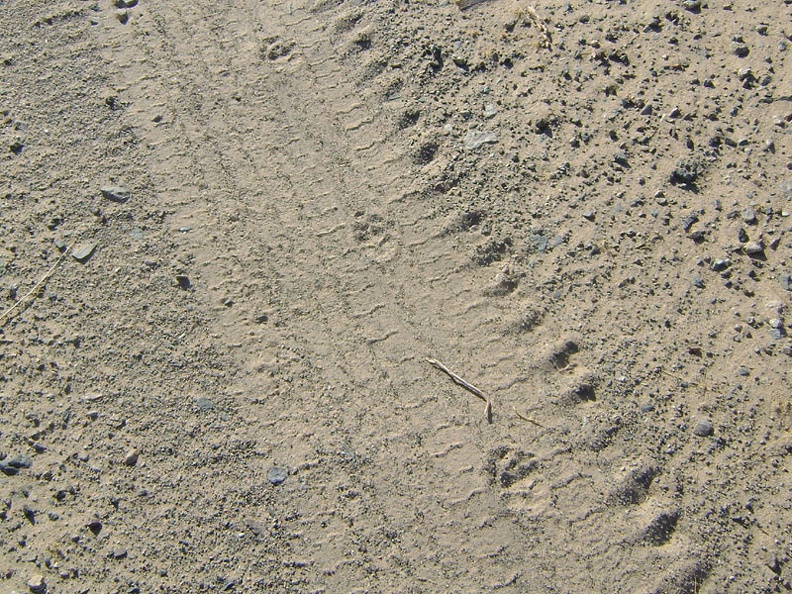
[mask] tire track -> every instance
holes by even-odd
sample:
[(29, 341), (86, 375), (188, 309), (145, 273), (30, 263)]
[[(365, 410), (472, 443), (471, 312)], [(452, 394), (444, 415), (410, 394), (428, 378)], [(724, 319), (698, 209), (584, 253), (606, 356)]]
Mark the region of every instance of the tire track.
[[(122, 70), (140, 134), (151, 150), (152, 179), (173, 191), (177, 221), (195, 226), (183, 245), (200, 267), (199, 289), (208, 289), (207, 305), (216, 309), (219, 321), (212, 331), (227, 347), (233, 344), (242, 368), (272, 371), (282, 398), (268, 398), (266, 417), (283, 421), (270, 429), (281, 449), (293, 434), (329, 422), (328, 440), (347, 435), (357, 447), (379, 443), (382, 479), (366, 500), (369, 516), (401, 530), (405, 544), (390, 543), (382, 551), (453, 550), (467, 542), (476, 550), (482, 521), (507, 541), (519, 542), (522, 533), (507, 519), (488, 519), (478, 510), (498, 507), (498, 493), (488, 489), (475, 460), (510, 429), (506, 426), (475, 434), (444, 473), (419, 472), (426, 485), (411, 480), (411, 463), (424, 466), (421, 441), (442, 428), (437, 419), (479, 418), (478, 403), (449, 389), (444, 380), (426, 372), (423, 356), (454, 352), (459, 363), (478, 362), (485, 382), (520, 372), (528, 348), (515, 342), (515, 354), (488, 362), (491, 344), (505, 340), (498, 326), (503, 313), (496, 301), (480, 299), (493, 271), (472, 266), (463, 246), (443, 233), (442, 211), (415, 194), (406, 156), (387, 130), (386, 117), (373, 92), (361, 88), (355, 67), (339, 62), (340, 45), (327, 31), (328, 24), (303, 6), (279, 13), (283, 5), (238, 4), (218, 13), (215, 5), (193, 3), (190, 8), (150, 6), (130, 36), (131, 48), (111, 47), (111, 54), (133, 54)], [(246, 403), (247, 395), (268, 385), (252, 371), (234, 387), (246, 416), (262, 415), (261, 409)], [(456, 560), (412, 559), (437, 578), (451, 565), (455, 573), (476, 560), (463, 555)], [(272, 44), (296, 40), (291, 54), (262, 59), (262, 35)], [(315, 524), (327, 496), (318, 491), (310, 496), (310, 524)], [(250, 320), (260, 311), (269, 311), (279, 326), (256, 327)], [(461, 529), (455, 520), (444, 520), (447, 498), (457, 518), (479, 518)], [(415, 508), (436, 519), (412, 525), (404, 511)], [(363, 533), (371, 537), (371, 528), (341, 531), (341, 541), (350, 544)], [(483, 570), (492, 582), (504, 571), (495, 563)], [(167, 113), (164, 126), (148, 117), (154, 108)], [(231, 308), (216, 305), (229, 295), (237, 303)], [(410, 435), (418, 437), (413, 446), (398, 445)], [(353, 582), (363, 575), (356, 568), (350, 572)], [(406, 459), (394, 465), (393, 452)], [(335, 566), (340, 585), (344, 571)], [(320, 13), (329, 21), (333, 9)], [(458, 441), (458, 430), (446, 438)], [(442, 438), (431, 447), (441, 449)]]

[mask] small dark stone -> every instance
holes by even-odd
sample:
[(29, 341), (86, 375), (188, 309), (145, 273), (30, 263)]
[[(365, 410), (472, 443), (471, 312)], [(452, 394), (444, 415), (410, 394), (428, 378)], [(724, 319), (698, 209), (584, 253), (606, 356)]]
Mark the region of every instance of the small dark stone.
[(792, 275), (786, 273), (782, 273), (779, 277), (779, 281), (782, 289), (788, 291), (792, 291)]
[(115, 0), (115, 4), (116, 8), (123, 9), (135, 7), (138, 3), (138, 0)]
[(214, 409), (214, 405), (212, 401), (204, 396), (197, 398), (196, 403), (198, 407), (201, 411), (206, 411)]
[(703, 278), (698, 274), (696, 274), (691, 281), (694, 286), (698, 288), (703, 288), (705, 285)]
[(0, 461), (0, 472), (1, 472), (8, 476), (12, 476), (18, 474), (19, 470), (18, 468), (9, 465), (4, 461)]
[(88, 261), (94, 253), (97, 246), (97, 242), (90, 242), (81, 245), (74, 249), (72, 253), (72, 257), (79, 262), (84, 263)]
[(139, 457), (139, 453), (137, 449), (131, 448), (126, 454), (123, 461), (124, 465), (129, 466), (134, 466), (137, 464)]
[(33, 465), (33, 461), (31, 457), (27, 455), (23, 454), (18, 454), (5, 461), (8, 465), (17, 468), (29, 468)]
[(285, 481), (288, 476), (288, 470), (284, 468), (278, 467), (271, 467), (267, 474), (267, 479), (271, 484), (276, 485), (280, 485)]
[(713, 262), (712, 267), (713, 271), (723, 271), (730, 267), (732, 263), (729, 259), (718, 259)]
[(756, 213), (753, 208), (747, 208), (742, 211), (741, 215), (744, 222), (751, 225), (756, 223), (757, 221)]
[(682, 221), (682, 225), (684, 232), (688, 232), (694, 223), (698, 222), (699, 218), (695, 213), (691, 213), (685, 217)]
[(714, 430), (711, 420), (705, 419), (699, 421), (696, 425), (693, 430), (694, 435), (701, 437), (707, 437), (713, 434)]
[(684, 0), (683, 5), (685, 9), (697, 15), (701, 10), (701, 0)]
[(734, 55), (740, 58), (744, 58), (748, 56), (750, 52), (749, 48), (747, 46), (743, 45), (738, 45), (734, 50)]
[(744, 249), (745, 253), (752, 257), (761, 257), (764, 253), (764, 247), (762, 243), (763, 242), (751, 241), (744, 245)]
[(112, 559), (119, 560), (126, 558), (128, 553), (126, 549), (122, 548), (116, 548), (109, 553), (108, 557)]
[(622, 150), (615, 152), (613, 159), (615, 163), (624, 167), (629, 167), (629, 162), (628, 157), (626, 152)]
[(103, 527), (102, 523), (98, 519), (92, 518), (87, 522), (86, 526), (94, 535), (98, 535), (101, 531)]
[(177, 283), (179, 287), (183, 290), (189, 290), (192, 286), (190, 278), (186, 275), (179, 274), (175, 278)]
[(108, 186), (100, 188), (100, 191), (105, 198), (114, 202), (123, 203), (128, 201), (130, 197), (130, 193), (126, 188), (119, 186)]
[(750, 239), (745, 229), (741, 228), (738, 231), (738, 236), (737, 238), (740, 243), (747, 243)]

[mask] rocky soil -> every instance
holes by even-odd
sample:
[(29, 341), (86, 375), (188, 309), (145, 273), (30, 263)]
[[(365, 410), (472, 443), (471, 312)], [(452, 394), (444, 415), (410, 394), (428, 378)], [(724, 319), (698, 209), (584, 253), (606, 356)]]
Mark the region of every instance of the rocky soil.
[[(176, 2), (141, 0), (0, 0), (0, 587), (5, 592), (97, 593), (202, 592), (516, 592), (766, 593), (792, 591), (792, 69), (791, 0), (572, 1), (245, 0)], [(429, 362), (433, 358), (481, 391), (491, 407)]]

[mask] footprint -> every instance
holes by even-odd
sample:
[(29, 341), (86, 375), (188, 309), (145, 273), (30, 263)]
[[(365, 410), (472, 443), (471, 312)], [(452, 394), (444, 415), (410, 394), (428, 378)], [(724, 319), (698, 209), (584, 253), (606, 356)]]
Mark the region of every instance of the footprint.
[(537, 466), (537, 460), (533, 454), (514, 449), (507, 446), (501, 446), (491, 451), (486, 464), (486, 470), (491, 476), (491, 482), (498, 484), (506, 490), (529, 475)]

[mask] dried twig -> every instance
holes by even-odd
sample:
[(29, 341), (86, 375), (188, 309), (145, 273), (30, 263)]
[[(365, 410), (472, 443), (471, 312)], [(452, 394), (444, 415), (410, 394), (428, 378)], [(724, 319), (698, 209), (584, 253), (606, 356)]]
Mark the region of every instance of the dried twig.
[(478, 388), (468, 382), (453, 372), (438, 360), (430, 358), (426, 358), (426, 361), (449, 376), (455, 383), (461, 386), (485, 402), (485, 414), (489, 423), (492, 423), (492, 407), (489, 398)]
[(515, 413), (517, 417), (538, 427), (545, 429), (546, 427), (538, 422), (530, 418), (525, 416), (519, 412), (516, 408), (517, 407), (513, 407)]
[(67, 248), (45, 274), (23, 297), (16, 301), (14, 305), (9, 308), (0, 315), (0, 323), (4, 323), (11, 313), (37, 292), (40, 288), (54, 273), (57, 268), (62, 262), (73, 247), (73, 245)]

